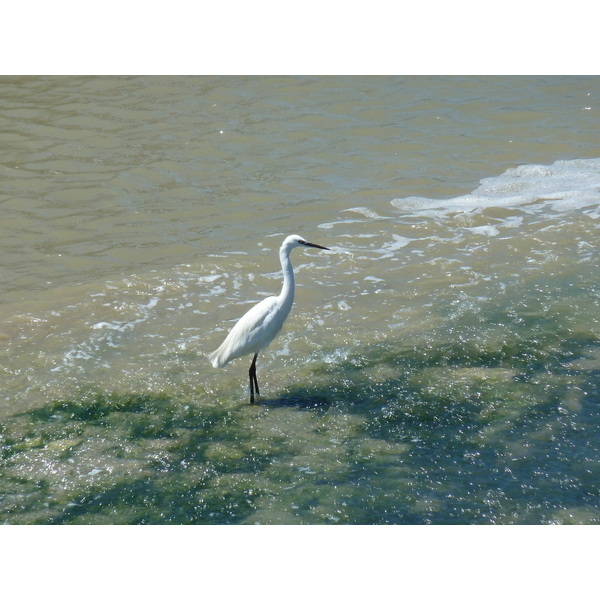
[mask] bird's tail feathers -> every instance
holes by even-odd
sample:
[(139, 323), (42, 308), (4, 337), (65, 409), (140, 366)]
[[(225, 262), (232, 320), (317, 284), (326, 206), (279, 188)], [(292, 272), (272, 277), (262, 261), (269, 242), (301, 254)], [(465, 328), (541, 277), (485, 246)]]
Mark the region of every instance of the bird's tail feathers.
[(217, 368), (223, 366), (220, 364), (219, 357), (219, 350), (215, 350), (207, 355), (208, 358), (214, 368)]
[(207, 355), (209, 360), (214, 368), (218, 368), (222, 367), (226, 365), (228, 361), (224, 360), (224, 357), (222, 351), (222, 347), (221, 347)]

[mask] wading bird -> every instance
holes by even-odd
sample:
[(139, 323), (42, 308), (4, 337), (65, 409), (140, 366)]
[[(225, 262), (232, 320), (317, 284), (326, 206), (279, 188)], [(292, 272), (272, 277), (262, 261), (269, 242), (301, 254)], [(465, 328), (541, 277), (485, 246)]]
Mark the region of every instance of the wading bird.
[(233, 327), (220, 347), (208, 356), (214, 368), (223, 367), (233, 359), (253, 353), (254, 355), (249, 371), (250, 393), (250, 403), (254, 403), (255, 392), (260, 396), (256, 374), (256, 362), (259, 352), (268, 347), (280, 331), (292, 307), (294, 296), (294, 276), (293, 269), (290, 259), (290, 253), (295, 247), (302, 246), (328, 250), (328, 248), (308, 242), (298, 235), (290, 235), (283, 242), (279, 252), (283, 275), (283, 285), (280, 295), (266, 298), (249, 310)]

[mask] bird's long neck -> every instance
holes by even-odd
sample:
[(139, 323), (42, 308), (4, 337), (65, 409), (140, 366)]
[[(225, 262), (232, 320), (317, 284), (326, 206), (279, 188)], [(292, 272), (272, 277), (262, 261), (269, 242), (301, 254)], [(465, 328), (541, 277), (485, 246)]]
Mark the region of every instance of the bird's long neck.
[(282, 248), (280, 251), (280, 259), (282, 267), (283, 277), (283, 286), (279, 297), (284, 305), (286, 305), (290, 309), (293, 303), (294, 297), (294, 277), (293, 268), (290, 260), (289, 251)]

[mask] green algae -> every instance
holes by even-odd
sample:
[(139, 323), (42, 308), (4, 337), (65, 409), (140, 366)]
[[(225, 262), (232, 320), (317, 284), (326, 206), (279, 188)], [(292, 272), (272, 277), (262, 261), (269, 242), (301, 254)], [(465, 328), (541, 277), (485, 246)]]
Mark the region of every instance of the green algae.
[(7, 418), (0, 429), (0, 514), (4, 522), (18, 524), (246, 524), (487, 523), (598, 522), (600, 479), (600, 448), (599, 371), (594, 367), (599, 343), (594, 333), (566, 332), (559, 322), (550, 324), (536, 317), (520, 330), (517, 340), (499, 335), (498, 320), (490, 318), (477, 340), (455, 322), (445, 338), (412, 346), (394, 340), (363, 348), (334, 365), (298, 367), (298, 379), (313, 385), (291, 385), (275, 398), (263, 398), (252, 407), (242, 398), (175, 396), (167, 394), (118, 394), (92, 390)]

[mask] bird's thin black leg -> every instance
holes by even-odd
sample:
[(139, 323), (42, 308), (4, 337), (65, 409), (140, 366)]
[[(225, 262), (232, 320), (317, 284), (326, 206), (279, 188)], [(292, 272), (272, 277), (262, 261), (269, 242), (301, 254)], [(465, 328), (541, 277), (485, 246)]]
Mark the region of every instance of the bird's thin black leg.
[(256, 353), (253, 358), (249, 371), (250, 387), (250, 403), (254, 403), (254, 391), (258, 395), (260, 395), (256, 374), (256, 362), (258, 353)]
[(256, 359), (258, 355), (259, 354), (257, 354), (254, 359), (255, 366), (253, 376), (254, 381), (254, 385), (255, 391), (258, 396), (260, 396), (260, 395), (257, 378), (256, 373)]

